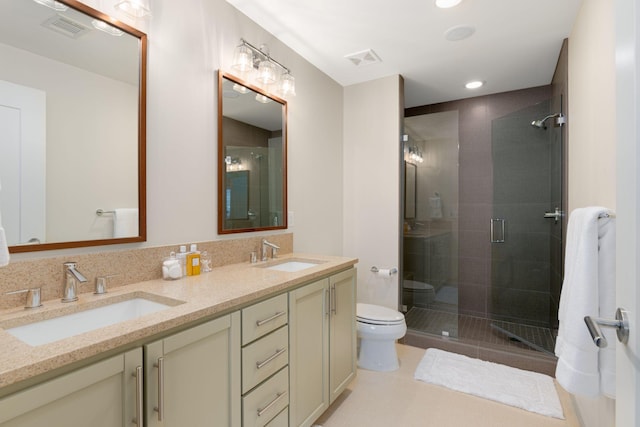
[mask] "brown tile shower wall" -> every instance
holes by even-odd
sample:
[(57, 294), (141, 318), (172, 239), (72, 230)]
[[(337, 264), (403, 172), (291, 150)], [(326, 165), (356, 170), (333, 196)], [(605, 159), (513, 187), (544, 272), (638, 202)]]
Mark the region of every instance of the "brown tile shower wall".
[(550, 85), (425, 106), (409, 108), (404, 111), (406, 117), (454, 110), (458, 110), (459, 118), (459, 265), (458, 301), (460, 313), (475, 316), (487, 317), (490, 312), (491, 296), (491, 248), (489, 230), (493, 201), (492, 134), (491, 124), (493, 120), (529, 106), (549, 99), (552, 93)]
[[(89, 280), (78, 289), (80, 293), (93, 292), (96, 276), (116, 275), (108, 280), (108, 289), (139, 282), (161, 278), (161, 261), (172, 251), (178, 251), (178, 245), (167, 246), (109, 252), (99, 252), (88, 254), (11, 262), (8, 266), (0, 268), (0, 310), (24, 305), (25, 295), (4, 295), (8, 292), (21, 289), (42, 287), (42, 301), (62, 298), (63, 263), (69, 261), (78, 261), (78, 268)], [(248, 261), (251, 252), (260, 250), (261, 241), (264, 236), (247, 238), (202, 242), (196, 242), (200, 251), (206, 251), (211, 255), (213, 268)], [(293, 233), (269, 235), (268, 240), (280, 246), (279, 254), (291, 253), (293, 249)]]

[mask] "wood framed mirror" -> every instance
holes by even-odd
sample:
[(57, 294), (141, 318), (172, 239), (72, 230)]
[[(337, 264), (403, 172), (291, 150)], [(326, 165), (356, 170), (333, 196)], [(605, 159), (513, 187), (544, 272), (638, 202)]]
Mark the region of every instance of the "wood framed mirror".
[(51, 7), (29, 0), (5, 0), (0, 5), (0, 109), (2, 143), (0, 147), (0, 209), (10, 251), (14, 253), (146, 241), (146, 82), (147, 38), (145, 34), (78, 1), (58, 0)]
[(219, 71), (218, 76), (218, 233), (223, 234), (280, 229), (287, 229), (287, 130), (286, 126), (287, 108), (286, 101), (264, 91), (234, 76)]

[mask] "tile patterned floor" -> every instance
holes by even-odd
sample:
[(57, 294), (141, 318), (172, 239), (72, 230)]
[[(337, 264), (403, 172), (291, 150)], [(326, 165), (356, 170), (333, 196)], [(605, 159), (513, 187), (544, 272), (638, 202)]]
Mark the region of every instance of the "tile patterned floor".
[[(555, 344), (555, 338), (550, 329), (470, 316), (450, 312), (413, 307), (405, 314), (408, 329), (433, 334), (454, 337), (460, 340), (473, 343), (484, 343), (490, 346), (526, 350), (542, 351), (552, 355)], [(512, 339), (517, 336), (522, 340)]]

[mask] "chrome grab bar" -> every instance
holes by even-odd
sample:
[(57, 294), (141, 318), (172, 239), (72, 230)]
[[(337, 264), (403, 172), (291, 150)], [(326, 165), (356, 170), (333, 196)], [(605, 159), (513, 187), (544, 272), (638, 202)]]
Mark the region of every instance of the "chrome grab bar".
[(629, 339), (629, 321), (627, 311), (619, 307), (616, 311), (615, 320), (597, 318), (593, 318), (590, 316), (585, 316), (584, 320), (594, 342), (597, 347), (602, 348), (606, 347), (608, 343), (599, 326), (612, 327), (616, 328), (617, 337), (620, 342), (626, 345)]

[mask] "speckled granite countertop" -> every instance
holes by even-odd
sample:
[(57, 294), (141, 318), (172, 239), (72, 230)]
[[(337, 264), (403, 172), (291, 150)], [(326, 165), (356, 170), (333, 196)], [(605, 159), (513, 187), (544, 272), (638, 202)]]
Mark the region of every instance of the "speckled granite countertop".
[[(58, 316), (68, 312), (78, 311), (80, 307), (88, 309), (137, 296), (141, 296), (174, 306), (157, 312), (40, 346), (32, 347), (5, 331), (0, 329), (0, 395), (9, 388), (13, 389), (21, 383), (52, 371), (120, 349), (124, 350), (153, 337), (158, 337), (166, 332), (226, 313), (273, 295), (283, 292), (310, 281), (350, 268), (358, 262), (355, 258), (324, 256), (293, 253), (282, 256), (270, 262), (253, 264), (244, 263), (215, 268), (212, 272), (173, 281), (153, 280), (121, 287), (102, 295), (87, 293), (79, 295), (79, 302), (63, 303), (58, 300), (44, 301), (41, 308), (28, 310), (17, 308), (0, 311), (0, 328), (6, 328)], [(317, 260), (320, 264), (297, 272), (286, 272), (262, 268), (272, 264), (293, 260)]]

